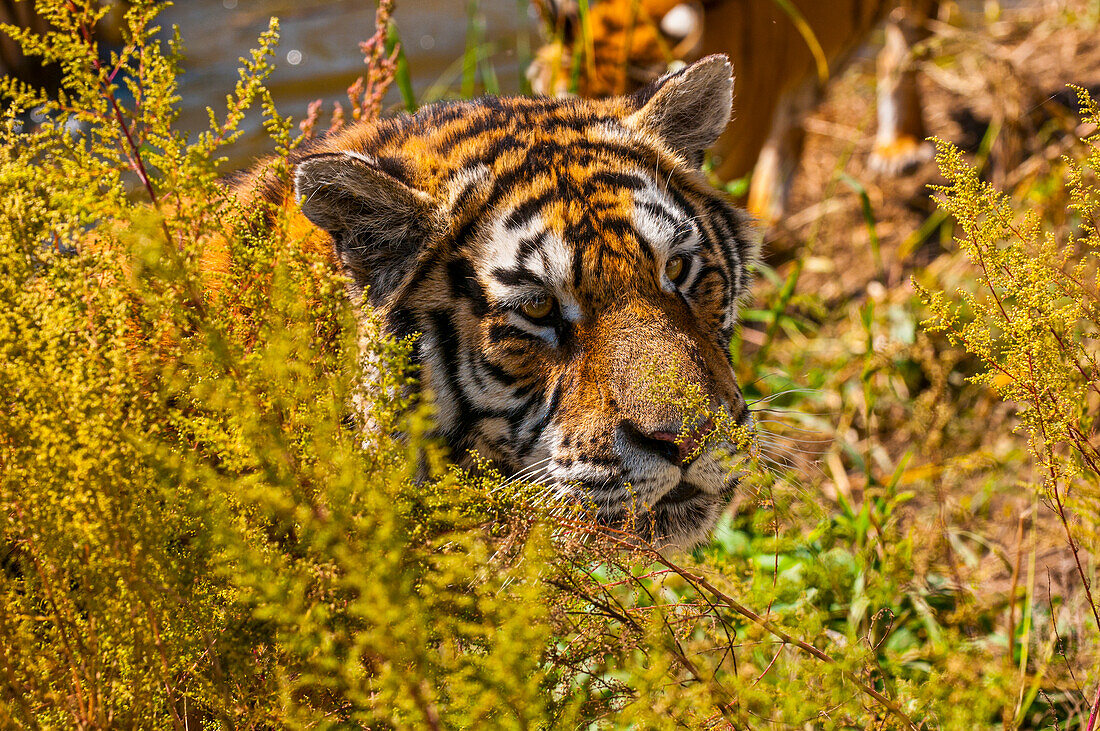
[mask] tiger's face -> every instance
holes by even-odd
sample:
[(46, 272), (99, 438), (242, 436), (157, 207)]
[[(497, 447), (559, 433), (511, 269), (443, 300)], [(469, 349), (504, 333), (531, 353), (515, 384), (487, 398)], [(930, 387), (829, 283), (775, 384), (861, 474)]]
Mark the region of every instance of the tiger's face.
[[(745, 292), (753, 249), (745, 217), (706, 183), (697, 167), (703, 149), (719, 135), (730, 117), (732, 80), (724, 57), (710, 57), (631, 97), (608, 100), (491, 99), (426, 108), (417, 114), (346, 132), (296, 164), (295, 185), (304, 214), (331, 234), (335, 252), (351, 277), (353, 294), (366, 293), (395, 335), (421, 333), (414, 348), (423, 386), (434, 396), (439, 430), (460, 460), (473, 451), (494, 461), (504, 472), (547, 484), (561, 499), (590, 507), (600, 522), (630, 527), (651, 539), (689, 545), (704, 537), (731, 496), (735, 480), (723, 463), (721, 441), (708, 438), (715, 412), (744, 425), (751, 418), (732, 371), (729, 349), (738, 298)], [(672, 384), (696, 395), (705, 408), (695, 411), (664, 397)]]

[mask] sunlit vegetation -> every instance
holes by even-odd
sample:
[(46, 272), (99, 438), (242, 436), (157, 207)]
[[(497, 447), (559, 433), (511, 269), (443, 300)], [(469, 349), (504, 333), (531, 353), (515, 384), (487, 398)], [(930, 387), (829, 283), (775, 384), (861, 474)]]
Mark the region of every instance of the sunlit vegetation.
[[(136, 1), (126, 19), (123, 50), (106, 62), (95, 61), (96, 2), (45, 0), (37, 5), (55, 29), (43, 37), (9, 28), (29, 53), (62, 63), (64, 82), (55, 98), (6, 79), (0, 180), (0, 726), (7, 728), (862, 728), (935, 729), (1097, 729), (1100, 632), (1096, 588), (1100, 491), (1095, 420), (1100, 410), (1097, 364), (1100, 110), (1084, 91), (1055, 156), (1038, 154), (1022, 175), (986, 182), (991, 139), (971, 158), (942, 143), (938, 163), (945, 179), (921, 242), (939, 231), (946, 248), (923, 266), (881, 272), (895, 249), (866, 251), (872, 286), (838, 303), (805, 284), (822, 254), (816, 231), (799, 239), (795, 258), (762, 267), (756, 302), (749, 306), (737, 366), (760, 425), (741, 495), (709, 543), (688, 554), (659, 552), (622, 533), (597, 529), (546, 499), (541, 486), (455, 469), (428, 437), (431, 408), (405, 396), (410, 344), (358, 329), (340, 277), (325, 258), (297, 245), (284, 210), (238, 203), (218, 181), (246, 110), (261, 108), (277, 166), (302, 137), (326, 130), (332, 110), (284, 110), (306, 117), (303, 128), (275, 108), (265, 85), (279, 33), (274, 20), (201, 136), (176, 129), (178, 53), (154, 35), (158, 5)], [(392, 75), (407, 107), (415, 104), (384, 3), (379, 32), (365, 48), (370, 65), (340, 123), (376, 115)], [(877, 241), (875, 209), (840, 165), (830, 175), (856, 206), (852, 240)], [(493, 77), (474, 37), (460, 91), (474, 93)], [(17, 111), (49, 109), (40, 129), (19, 128)], [(384, 427), (365, 440), (352, 405)], [(959, 65), (973, 63), (962, 43), (943, 37)], [(1097, 17), (1083, 13), (1057, 21), (1096, 29)], [(382, 388), (360, 390), (367, 368)], [(212, 267), (211, 246), (230, 254)]]

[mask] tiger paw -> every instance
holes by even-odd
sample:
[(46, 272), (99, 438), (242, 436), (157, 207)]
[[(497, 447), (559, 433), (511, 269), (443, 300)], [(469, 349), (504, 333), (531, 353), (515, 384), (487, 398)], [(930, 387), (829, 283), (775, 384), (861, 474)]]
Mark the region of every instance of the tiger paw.
[(887, 143), (876, 142), (875, 146), (868, 160), (869, 167), (875, 172), (881, 175), (896, 177), (901, 176), (913, 171), (916, 167), (933, 158), (933, 149), (931, 143), (906, 135)]

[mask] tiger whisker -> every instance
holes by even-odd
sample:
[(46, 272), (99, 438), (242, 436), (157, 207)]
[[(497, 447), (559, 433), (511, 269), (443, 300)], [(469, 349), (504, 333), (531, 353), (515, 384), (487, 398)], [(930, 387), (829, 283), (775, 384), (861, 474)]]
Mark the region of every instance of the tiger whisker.
[(551, 456), (535, 462), (511, 476), (494, 489), (500, 489), (511, 486), (521, 481), (537, 482), (537, 480), (532, 480), (531, 475), (535, 474), (542, 470), (546, 464), (554, 458)]
[(771, 442), (765, 442), (764, 446), (769, 454), (773, 456), (781, 455), (793, 458), (798, 457), (819, 457), (829, 451), (825, 449), (819, 450), (800, 449), (783, 444)]
[[(767, 443), (776, 444), (788, 444), (794, 446), (801, 446), (807, 449), (816, 449), (820, 451), (826, 451), (834, 442), (834, 440), (818, 440), (793, 437), (785, 435), (773, 434), (768, 434), (769, 439)], [(757, 442), (762, 441), (758, 437)]]
[(792, 424), (788, 422), (777, 419), (758, 419), (754, 421), (756, 425), (765, 424), (773, 424), (782, 426), (788, 429), (821, 435), (824, 433), (819, 430), (810, 429)]
[(750, 402), (747, 402), (750, 407), (754, 406), (758, 404), (766, 403), (774, 399), (785, 395), (803, 393), (816, 393), (817, 389), (801, 388), (792, 388), (772, 394)]

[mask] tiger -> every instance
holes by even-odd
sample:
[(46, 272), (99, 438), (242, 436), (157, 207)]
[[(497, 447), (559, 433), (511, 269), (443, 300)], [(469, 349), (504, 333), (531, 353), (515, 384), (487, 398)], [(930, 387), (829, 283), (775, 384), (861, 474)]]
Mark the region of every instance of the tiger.
[[(599, 97), (627, 93), (641, 87), (670, 67), (715, 52), (731, 56), (737, 77), (737, 108), (741, 111), (714, 148), (714, 169), (720, 180), (731, 181), (751, 175), (746, 207), (765, 225), (779, 221), (786, 208), (790, 182), (804, 142), (801, 120), (821, 101), (825, 72), (836, 74), (877, 25), (886, 19), (886, 43), (877, 60), (878, 125), (869, 167), (885, 175), (901, 175), (931, 157), (912, 49), (923, 38), (922, 19), (937, 11), (934, 0), (844, 0), (840, 2), (799, 2), (794, 5), (796, 17), (804, 21), (813, 38), (807, 38), (779, 0), (596, 0), (583, 22), (575, 0), (535, 0), (553, 39), (539, 49), (527, 72), (534, 92), (552, 95), (568, 94), (573, 86), (579, 95)], [(810, 44), (817, 44), (824, 58), (816, 57)], [(579, 69), (571, 68), (575, 52)]]
[[(690, 546), (706, 538), (738, 485), (726, 458), (732, 448), (715, 434), (715, 414), (749, 430), (753, 417), (734, 375), (730, 349), (740, 300), (748, 288), (758, 240), (747, 215), (708, 183), (701, 168), (705, 152), (730, 122), (733, 76), (728, 59), (717, 54), (665, 75), (631, 95), (602, 99), (490, 96), (468, 101), (439, 102), (408, 114), (355, 124), (295, 154), (285, 175), (253, 175), (254, 195), (281, 205), (285, 201), (331, 252), (354, 302), (368, 304), (392, 337), (414, 336), (411, 358), (418, 367), (419, 388), (433, 400), (437, 433), (459, 465), (488, 458), (500, 472), (544, 485), (561, 503), (581, 506), (597, 525), (622, 528), (661, 545)], [(703, 399), (706, 409), (697, 411), (653, 394), (662, 378), (670, 378)]]

